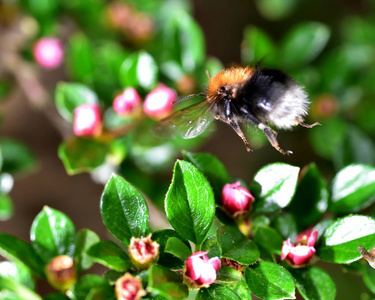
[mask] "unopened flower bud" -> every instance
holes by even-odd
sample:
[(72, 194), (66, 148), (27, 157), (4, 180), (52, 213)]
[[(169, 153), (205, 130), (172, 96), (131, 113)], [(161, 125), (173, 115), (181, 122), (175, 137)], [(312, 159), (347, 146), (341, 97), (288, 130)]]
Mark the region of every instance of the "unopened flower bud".
[(48, 69), (52, 69), (56, 68), (60, 66), (62, 62), (64, 54), (63, 46), (59, 40), (54, 38), (41, 38), (35, 43), (33, 50), (33, 55), (36, 62), (42, 67)]
[(151, 234), (146, 237), (140, 238), (136, 238), (132, 237), (130, 242), (129, 249), (129, 254), (132, 261), (135, 267), (139, 269), (145, 269), (149, 267), (158, 257), (159, 253), (159, 244), (156, 242), (151, 240)]
[(121, 116), (125, 116), (134, 113), (136, 109), (140, 106), (141, 100), (141, 99), (138, 93), (134, 88), (130, 87), (129, 87), (125, 89), (123, 93), (117, 96), (114, 100), (113, 104), (113, 108), (116, 113)]
[(66, 291), (75, 283), (76, 279), (76, 272), (74, 263), (73, 259), (69, 256), (65, 255), (61, 255), (54, 258), (46, 265), (45, 269), (48, 281), (53, 287), (61, 291)]
[(74, 131), (75, 135), (79, 136), (83, 136), (94, 137), (100, 135), (102, 129), (102, 125), (100, 111), (98, 105), (94, 104), (83, 104), (79, 106), (74, 110)]
[(143, 105), (143, 109), (146, 115), (154, 119), (161, 119), (167, 116), (171, 113), (173, 107), (173, 103), (177, 98), (177, 93), (172, 89), (162, 84), (161, 84), (150, 92), (146, 97)]
[(127, 273), (121, 277), (117, 279), (115, 286), (115, 288), (117, 300), (136, 300), (140, 299), (144, 296), (146, 295), (146, 291), (143, 289), (141, 279), (136, 277), (134, 277), (129, 273)]
[(228, 214), (230, 216), (234, 218), (240, 217), (246, 215), (250, 211), (252, 202), (255, 200), (251, 193), (245, 188), (241, 186), (239, 181), (231, 184), (227, 184), (223, 187), (222, 194), (222, 205), (224, 209)]
[(208, 251), (201, 251), (195, 253), (188, 257), (185, 263), (184, 270), (183, 274), (185, 283), (192, 288), (196, 288), (207, 287), (216, 281), (217, 272), (221, 267), (221, 262), (218, 257), (214, 257), (209, 259), (207, 256)]
[(281, 252), (281, 260), (285, 260), (292, 266), (296, 267), (300, 267), (304, 266), (309, 263), (309, 262), (314, 255), (316, 251), (314, 247), (318, 235), (318, 231), (312, 232), (311, 228), (306, 231), (298, 235), (296, 239), (296, 243), (291, 243), (290, 238), (284, 241)]

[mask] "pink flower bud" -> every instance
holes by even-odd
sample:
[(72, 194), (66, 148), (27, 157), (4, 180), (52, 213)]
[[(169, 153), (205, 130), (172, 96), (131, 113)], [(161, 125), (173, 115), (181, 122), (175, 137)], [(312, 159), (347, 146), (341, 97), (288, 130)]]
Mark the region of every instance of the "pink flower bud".
[(286, 241), (284, 241), (281, 252), (281, 260), (285, 259), (290, 265), (296, 267), (300, 267), (304, 266), (309, 263), (309, 262), (314, 255), (316, 251), (314, 247), (318, 235), (318, 231), (312, 232), (312, 229), (308, 229), (308, 230), (302, 233), (297, 236), (296, 243), (292, 244), (289, 237)]
[(143, 111), (144, 109), (145, 114), (152, 118), (157, 119), (161, 119), (167, 116), (171, 113), (173, 106), (172, 102), (177, 99), (177, 93), (172, 89), (162, 84), (160, 84), (146, 96), (143, 106)]
[(94, 137), (100, 135), (102, 129), (102, 125), (99, 106), (95, 104), (82, 104), (77, 107), (74, 111), (74, 131), (75, 135), (80, 136), (85, 136)]
[(221, 267), (221, 262), (218, 257), (214, 257), (210, 259), (207, 256), (208, 251), (201, 251), (195, 253), (188, 257), (185, 263), (184, 272), (184, 280), (186, 284), (192, 288), (196, 288), (207, 287), (211, 284), (215, 282), (217, 276), (217, 272)]
[(158, 257), (159, 251), (159, 244), (156, 242), (151, 240), (151, 234), (146, 237), (142, 238), (136, 238), (132, 237), (130, 242), (129, 249), (129, 254), (132, 261), (135, 266), (140, 269), (145, 269), (149, 267)]
[(224, 209), (230, 216), (234, 218), (246, 215), (250, 211), (252, 202), (255, 200), (251, 193), (245, 188), (241, 186), (239, 181), (231, 184), (227, 184), (223, 187), (222, 194), (222, 205)]
[(45, 269), (47, 278), (49, 283), (55, 288), (63, 292), (67, 290), (75, 283), (76, 277), (76, 272), (74, 263), (73, 259), (69, 256), (65, 255), (61, 255), (54, 258), (46, 265)]
[(134, 277), (129, 273), (127, 273), (121, 277), (117, 279), (115, 286), (116, 296), (118, 300), (136, 300), (140, 299), (147, 294), (145, 290), (143, 289), (141, 279), (136, 277)]
[(125, 116), (130, 114), (140, 105), (141, 101), (141, 99), (138, 93), (134, 88), (130, 87), (129, 87), (125, 89), (123, 93), (117, 96), (114, 100), (113, 104), (113, 108), (116, 113), (121, 116)]
[(42, 67), (48, 69), (52, 69), (56, 68), (61, 65), (63, 59), (64, 53), (63, 47), (61, 43), (58, 39), (52, 38), (41, 38), (35, 43), (33, 50), (33, 55), (36, 62)]

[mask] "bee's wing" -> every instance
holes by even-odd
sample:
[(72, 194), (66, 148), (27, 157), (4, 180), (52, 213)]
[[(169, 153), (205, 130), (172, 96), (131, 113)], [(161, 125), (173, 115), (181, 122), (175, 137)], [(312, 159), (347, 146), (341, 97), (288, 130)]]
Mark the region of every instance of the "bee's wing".
[(206, 100), (199, 103), (181, 110), (174, 113), (170, 116), (158, 122), (154, 125), (151, 128), (152, 133), (157, 136), (162, 137), (177, 137), (179, 136), (185, 139), (190, 139), (195, 137), (199, 135), (206, 129), (213, 119), (211, 111)]

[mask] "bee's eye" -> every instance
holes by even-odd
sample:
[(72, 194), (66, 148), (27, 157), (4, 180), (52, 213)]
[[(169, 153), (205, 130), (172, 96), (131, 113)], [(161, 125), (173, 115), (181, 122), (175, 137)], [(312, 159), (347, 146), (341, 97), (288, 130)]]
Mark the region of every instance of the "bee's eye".
[(225, 94), (227, 91), (227, 87), (225, 86), (223, 86), (218, 89), (218, 94)]

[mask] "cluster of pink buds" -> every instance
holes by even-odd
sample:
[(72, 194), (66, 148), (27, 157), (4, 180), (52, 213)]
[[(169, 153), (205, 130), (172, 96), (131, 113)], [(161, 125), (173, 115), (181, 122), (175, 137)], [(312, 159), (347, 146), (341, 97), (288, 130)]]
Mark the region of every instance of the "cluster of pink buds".
[(184, 271), (183, 273), (185, 282), (189, 287), (194, 288), (208, 287), (208, 286), (216, 281), (218, 271), (221, 267), (221, 262), (218, 257), (214, 257), (209, 259), (207, 256), (208, 251), (201, 251), (195, 253), (188, 257), (185, 263)]
[(132, 276), (130, 273), (127, 273), (121, 277), (117, 279), (115, 286), (115, 290), (117, 299), (120, 300), (138, 300), (145, 296), (147, 294), (145, 290), (144, 290), (142, 286), (142, 282), (140, 278)]
[(129, 254), (132, 261), (134, 265), (139, 269), (145, 269), (149, 267), (158, 257), (159, 253), (159, 244), (156, 242), (151, 240), (151, 234), (146, 237), (138, 238), (132, 237), (130, 242), (129, 249)]
[(300, 267), (304, 266), (309, 263), (309, 262), (314, 255), (316, 251), (314, 247), (318, 235), (318, 231), (312, 231), (312, 227), (307, 230), (299, 234), (296, 239), (296, 243), (291, 243), (290, 238), (284, 241), (281, 252), (281, 260), (286, 260), (291, 266)]
[(56, 68), (60, 66), (63, 60), (64, 54), (64, 50), (62, 44), (58, 39), (52, 38), (40, 38), (36, 43), (33, 48), (33, 55), (36, 62), (42, 67), (48, 69), (52, 69)]
[(95, 137), (100, 135), (102, 130), (102, 125), (100, 107), (96, 104), (83, 104), (74, 109), (74, 117), (73, 128), (75, 135), (80, 136)]
[(70, 256), (64, 255), (59, 256), (55, 257), (46, 265), (45, 269), (48, 282), (55, 288), (59, 290), (64, 292), (70, 288), (74, 284), (76, 280), (76, 270), (75, 265), (73, 260)]
[(134, 113), (140, 106), (141, 102), (141, 98), (138, 93), (134, 88), (130, 87), (127, 87), (120, 95), (116, 96), (116, 97), (113, 102), (113, 108), (116, 113), (121, 116), (126, 116)]
[(227, 213), (230, 217), (236, 218), (246, 216), (251, 209), (252, 203), (255, 199), (252, 195), (246, 188), (241, 186), (239, 181), (231, 184), (227, 184), (223, 187), (222, 192), (222, 204), (223, 208)]

